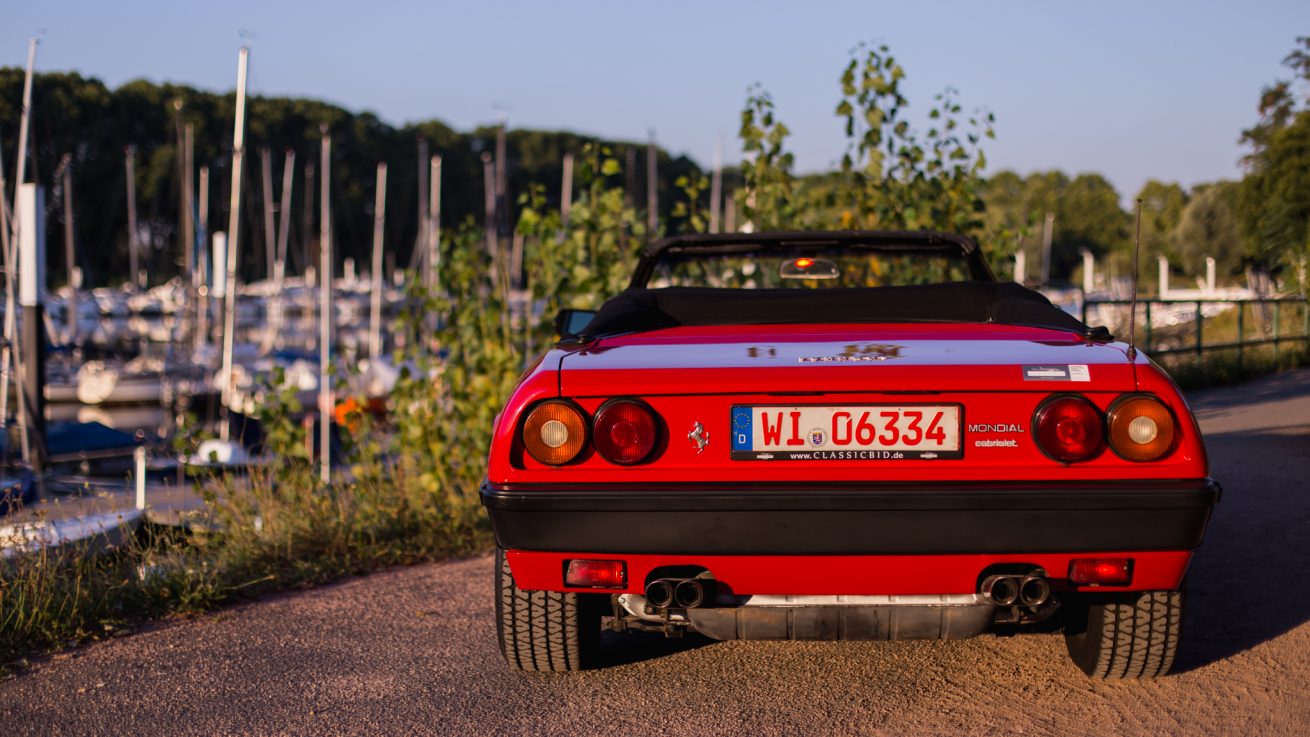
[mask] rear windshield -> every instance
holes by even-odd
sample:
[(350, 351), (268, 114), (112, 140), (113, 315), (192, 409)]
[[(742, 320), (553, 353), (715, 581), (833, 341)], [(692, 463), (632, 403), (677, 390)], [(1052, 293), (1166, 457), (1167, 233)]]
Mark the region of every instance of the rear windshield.
[(969, 261), (957, 247), (927, 247), (899, 248), (886, 246), (798, 247), (794, 249), (758, 248), (737, 245), (729, 248), (668, 251), (659, 254), (646, 284), (647, 288), (696, 287), (740, 289), (814, 289), (929, 285), (978, 280)]

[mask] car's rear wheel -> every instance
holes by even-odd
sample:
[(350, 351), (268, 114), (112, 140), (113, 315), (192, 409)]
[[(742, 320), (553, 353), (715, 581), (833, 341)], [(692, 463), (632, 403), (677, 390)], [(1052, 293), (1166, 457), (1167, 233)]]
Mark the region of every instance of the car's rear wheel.
[(601, 610), (592, 597), (560, 592), (521, 590), (515, 583), (504, 551), (498, 548), (496, 555), (496, 618), (500, 650), (509, 664), (519, 670), (539, 672), (566, 672), (580, 670), (594, 666), (599, 643)]
[(1090, 677), (1103, 679), (1152, 678), (1165, 675), (1173, 664), (1181, 634), (1183, 595), (1181, 591), (1147, 591), (1103, 595), (1084, 604), (1071, 607), (1065, 633), (1068, 651), (1073, 661)]

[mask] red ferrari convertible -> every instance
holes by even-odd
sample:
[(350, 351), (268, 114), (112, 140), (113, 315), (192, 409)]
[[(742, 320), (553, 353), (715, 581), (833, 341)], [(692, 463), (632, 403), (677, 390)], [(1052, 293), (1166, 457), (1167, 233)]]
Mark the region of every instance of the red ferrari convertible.
[(1184, 574), (1219, 496), (1196, 422), (1175, 385), (1161, 368), (1104, 329), (1087, 327), (1034, 291), (995, 278), (973, 240), (928, 232), (717, 234), (666, 239), (645, 251), (628, 288), (594, 312), (564, 311), (556, 324), (563, 339), (528, 370), (497, 420), (482, 497), (498, 542), (496, 618), (501, 650), (512, 667), (533, 671), (571, 671), (597, 664), (601, 628), (683, 634), (689, 630), (714, 639), (859, 640), (972, 637), (999, 627), (1011, 630), (1059, 617), (1073, 662), (1094, 678), (1153, 677), (1169, 671), (1179, 642)]

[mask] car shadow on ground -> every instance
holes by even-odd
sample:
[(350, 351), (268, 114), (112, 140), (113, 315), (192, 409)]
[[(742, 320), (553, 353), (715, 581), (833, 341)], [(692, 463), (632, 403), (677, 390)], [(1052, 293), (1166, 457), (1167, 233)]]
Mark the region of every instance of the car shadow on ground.
[(1193, 670), (1230, 657), (1274, 639), (1310, 621), (1310, 515), (1310, 497), (1305, 480), (1310, 473), (1310, 424), (1270, 430), (1207, 434), (1213, 476), (1225, 486), (1223, 497), (1213, 513), (1204, 544), (1196, 551), (1187, 576), (1183, 639), (1174, 671)]
[(619, 633), (606, 630), (601, 633), (600, 662), (601, 667), (611, 667), (655, 660), (698, 649), (717, 642), (695, 633), (687, 633), (682, 637), (670, 638), (658, 633), (631, 631)]
[(1305, 396), (1307, 384), (1310, 380), (1310, 369), (1298, 369), (1284, 372), (1242, 385), (1198, 390), (1186, 392), (1186, 397), (1193, 412), (1200, 418), (1224, 410), (1243, 408), (1266, 402), (1277, 402)]

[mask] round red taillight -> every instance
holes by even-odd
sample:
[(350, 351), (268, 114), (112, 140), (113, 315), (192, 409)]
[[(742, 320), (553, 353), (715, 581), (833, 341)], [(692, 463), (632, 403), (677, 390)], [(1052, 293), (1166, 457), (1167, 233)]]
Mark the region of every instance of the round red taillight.
[(1041, 405), (1035, 413), (1033, 424), (1038, 445), (1048, 456), (1065, 463), (1070, 463), (1088, 460), (1100, 453), (1104, 446), (1104, 425), (1100, 411), (1084, 397), (1067, 395), (1054, 397)]
[(592, 436), (597, 452), (605, 459), (615, 464), (628, 465), (639, 463), (649, 456), (656, 442), (658, 425), (653, 413), (646, 405), (634, 400), (614, 400), (603, 405), (595, 415)]

